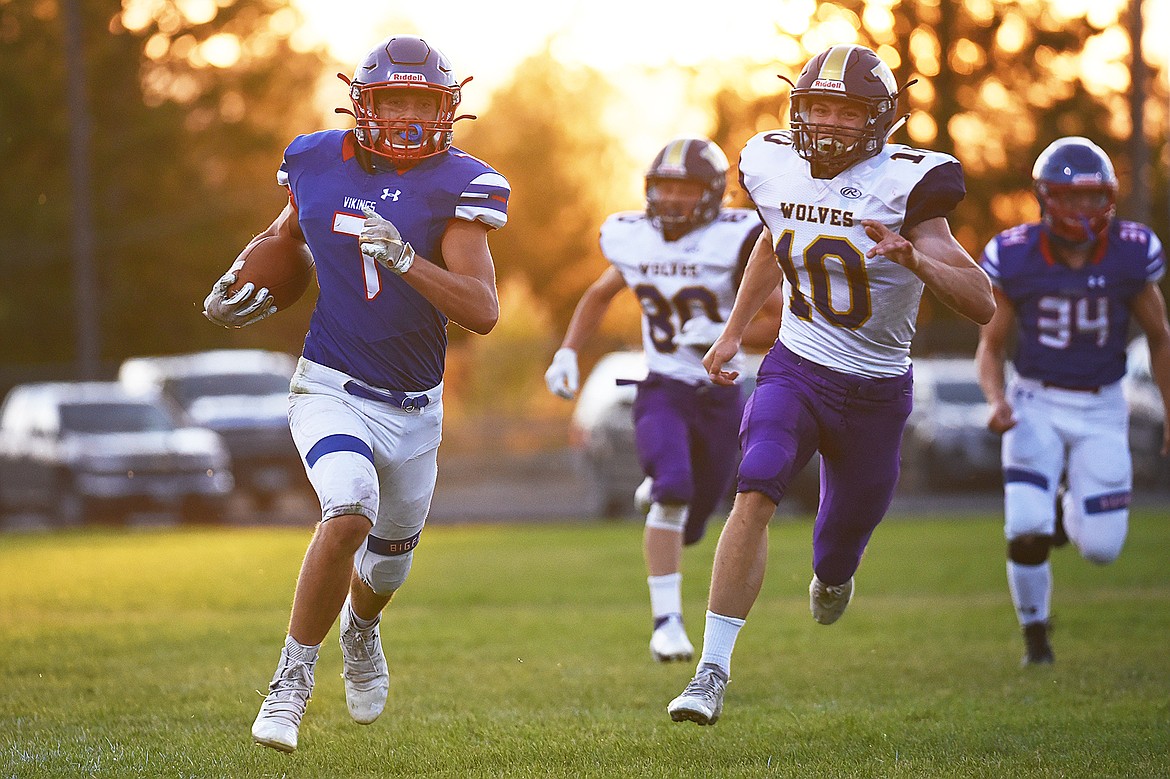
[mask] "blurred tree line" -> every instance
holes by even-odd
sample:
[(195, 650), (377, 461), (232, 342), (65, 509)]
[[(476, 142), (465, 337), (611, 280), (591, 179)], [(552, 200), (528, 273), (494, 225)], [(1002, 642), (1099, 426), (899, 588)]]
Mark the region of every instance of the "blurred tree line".
[[(200, 314), (202, 297), (249, 237), (263, 229), (286, 201), (274, 178), (284, 147), (294, 135), (327, 126), (316, 100), (324, 82), (330, 106), (347, 103), (343, 85), (322, 80), (355, 64), (330, 62), (324, 52), (291, 45), (301, 18), (282, 0), (0, 0), (0, 170), (0, 271), (0, 379), (52, 373), (68, 376), (76, 363), (72, 247), (78, 198), (91, 198), (95, 230), (96, 288), (102, 364), (111, 370), (123, 357), (241, 345), (298, 351), (313, 296), (259, 326), (231, 332), (211, 326)], [(775, 74), (795, 79), (805, 59), (831, 43), (855, 40), (875, 48), (894, 68), (901, 83), (918, 78), (901, 103), (911, 119), (893, 140), (955, 153), (967, 172), (968, 196), (951, 221), (956, 235), (974, 256), (998, 229), (1038, 215), (1030, 190), (1031, 162), (1052, 139), (1069, 133), (1090, 136), (1112, 154), (1126, 193), (1133, 178), (1125, 148), (1131, 132), (1125, 88), (1092, 88), (1078, 68), (1080, 54), (1125, 32), (1095, 25), (1086, 16), (1058, 19), (1047, 4), (1024, 0), (970, 0), (963, 4), (924, 0), (847, 0), (816, 5), (806, 27), (780, 19), (775, 62), (724, 62), (694, 71), (693, 99), (710, 107), (710, 134), (733, 159), (754, 133), (786, 124), (788, 87)], [(498, 329), (486, 338), (467, 338), (453, 326), (449, 382), (454, 405), (517, 412), (565, 412), (544, 390), (541, 375), (581, 293), (605, 267), (596, 245), (598, 225), (609, 211), (641, 206), (629, 197), (630, 174), (650, 161), (630, 159), (619, 133), (604, 121), (617, 93), (603, 75), (587, 67), (562, 64), (546, 49), (520, 65), (478, 120), (457, 125), (456, 145), (484, 158), (508, 177), (513, 187), (509, 226), (492, 236), (504, 314)], [(1149, 201), (1152, 226), (1167, 240), (1167, 97), (1165, 74), (1147, 80), (1146, 129), (1154, 163), (1148, 191), (1132, 193)], [(78, 119), (65, 99), (71, 79), (85, 77), (91, 128), (92, 191), (76, 192), (69, 168), (70, 126)], [(973, 350), (975, 328), (926, 298), (916, 350)], [(636, 308), (629, 296), (616, 309), (585, 362), (622, 343), (637, 344)], [(82, 73), (69, 66), (61, 14), (67, 2), (80, 12), (84, 56)], [(459, 74), (475, 73), (475, 63), (455, 63)]]

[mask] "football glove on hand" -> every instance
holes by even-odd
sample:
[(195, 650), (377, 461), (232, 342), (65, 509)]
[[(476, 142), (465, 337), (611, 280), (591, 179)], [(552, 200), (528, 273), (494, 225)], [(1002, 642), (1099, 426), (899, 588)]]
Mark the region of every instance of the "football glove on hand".
[(673, 339), (676, 347), (692, 347), (705, 353), (723, 332), (724, 322), (714, 322), (702, 316), (696, 316), (687, 320)]
[(359, 246), (362, 253), (381, 265), (401, 275), (407, 272), (413, 264), (415, 253), (413, 247), (403, 239), (399, 231), (392, 222), (379, 216), (372, 206), (366, 206), (362, 208), (367, 217), (359, 236)]
[(217, 280), (208, 296), (204, 300), (204, 316), (212, 322), (226, 328), (240, 328), (256, 323), (276, 313), (277, 307), (267, 288), (255, 290), (253, 282), (247, 282), (238, 290), (229, 296), (228, 289), (237, 279), (235, 271), (229, 271)]
[(579, 372), (576, 351), (569, 348), (560, 348), (554, 355), (552, 362), (545, 374), (545, 380), (550, 392), (563, 398), (570, 400), (574, 398), (579, 386)]

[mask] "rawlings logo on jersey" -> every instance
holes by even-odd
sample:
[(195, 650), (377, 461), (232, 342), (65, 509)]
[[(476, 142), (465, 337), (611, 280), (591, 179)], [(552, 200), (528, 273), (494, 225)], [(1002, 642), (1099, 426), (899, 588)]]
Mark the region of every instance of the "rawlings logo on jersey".
[(786, 202), (782, 202), (776, 205), (785, 219), (793, 219), (800, 221), (851, 228), (854, 224), (854, 212), (840, 209), (810, 205), (801, 203), (796, 204)]
[(845, 92), (846, 88), (843, 81), (819, 78), (813, 82), (811, 88), (815, 90), (817, 89), (835, 91)]

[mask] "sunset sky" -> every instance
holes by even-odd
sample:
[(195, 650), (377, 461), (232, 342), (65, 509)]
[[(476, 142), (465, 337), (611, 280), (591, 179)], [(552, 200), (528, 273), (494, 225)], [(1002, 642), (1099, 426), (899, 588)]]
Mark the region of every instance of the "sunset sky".
[[(484, 109), (492, 90), (508, 80), (517, 64), (548, 45), (561, 63), (587, 65), (606, 74), (627, 96), (626, 119), (641, 131), (629, 139), (630, 151), (639, 157), (653, 154), (665, 136), (707, 132), (707, 115), (684, 98), (684, 90), (695, 88), (680, 74), (671, 74), (672, 66), (706, 65), (714, 73), (722, 62), (745, 58), (761, 65), (755, 78), (768, 77), (766, 83), (748, 84), (747, 89), (759, 93), (776, 90), (774, 62), (798, 68), (810, 55), (835, 43), (855, 40), (854, 27), (823, 9), (818, 19), (816, 0), (721, 0), (716, 4), (694, 0), (568, 0), (553, 3), (546, 0), (509, 0), (501, 4), (466, 0), (416, 4), (376, 3), (366, 0), (294, 0), (307, 20), (294, 39), (306, 45), (322, 44), (349, 69), (382, 37), (397, 32), (422, 35), (451, 57), (459, 76), (474, 75), (475, 83), (466, 91), (464, 108), (473, 113)], [(1056, 0), (1050, 3), (1054, 12), (1069, 17), (1085, 16), (1103, 31), (1091, 41), (1080, 72), (1102, 89), (1123, 90), (1128, 82), (1128, 40), (1118, 20), (1127, 0)], [(1145, 0), (1147, 60), (1165, 66), (1167, 47), (1153, 43), (1170, 29), (1170, 0)], [(890, 17), (879, 3), (873, 3), (865, 21), (871, 29)], [(806, 52), (776, 33), (777, 28), (802, 38)], [(658, 95), (653, 113), (645, 109), (647, 89)]]

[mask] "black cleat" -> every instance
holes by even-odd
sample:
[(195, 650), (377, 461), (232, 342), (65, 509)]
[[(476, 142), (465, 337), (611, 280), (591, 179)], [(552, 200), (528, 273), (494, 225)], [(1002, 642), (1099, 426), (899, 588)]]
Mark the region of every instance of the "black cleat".
[(1054, 664), (1054, 654), (1048, 639), (1049, 629), (1049, 622), (1035, 622), (1023, 626), (1023, 632), (1026, 650), (1021, 662), (1021, 667)]

